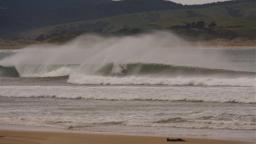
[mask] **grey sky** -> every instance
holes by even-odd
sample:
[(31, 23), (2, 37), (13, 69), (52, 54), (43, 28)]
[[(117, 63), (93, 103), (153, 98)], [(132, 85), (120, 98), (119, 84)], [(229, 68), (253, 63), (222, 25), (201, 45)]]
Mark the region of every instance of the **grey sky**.
[(171, 1), (178, 2), (176, 3), (189, 4), (199, 4), (208, 3), (222, 1), (228, 1), (226, 0), (169, 0)]

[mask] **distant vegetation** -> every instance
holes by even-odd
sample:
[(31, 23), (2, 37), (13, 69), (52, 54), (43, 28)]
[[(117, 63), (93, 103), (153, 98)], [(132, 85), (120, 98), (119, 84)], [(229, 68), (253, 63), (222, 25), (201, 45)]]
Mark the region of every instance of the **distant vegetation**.
[(182, 8), (182, 5), (167, 1), (163, 0), (126, 0), (118, 2), (115, 2), (111, 0), (0, 0), (0, 17), (1, 21), (0, 26), (0, 35), (5, 36), (15, 35), (16, 33), (41, 27), (60, 24), (76, 22), (77, 21), (85, 21), (107, 17), (126, 14), (144, 12), (153, 11)]
[[(72, 4), (70, 0), (23, 0), (22, 2), (19, 0), (0, 0), (0, 6), (7, 8), (0, 11), (0, 18), (4, 18), (5, 22), (0, 24), (0, 37), (7, 39), (19, 38), (43, 42), (47, 41), (56, 42), (63, 42), (82, 34), (87, 33), (98, 33), (106, 35), (127, 35), (138, 34), (155, 30), (166, 30), (171, 31), (187, 39), (194, 40), (234, 39), (251, 40), (256, 40), (256, 0), (236, 0), (203, 5), (185, 6), (171, 2), (160, 0), (127, 0), (118, 2), (114, 2), (110, 0), (72, 0)], [(37, 10), (36, 6), (46, 7)], [(20, 8), (33, 7), (33, 9), (22, 9)], [(12, 6), (18, 9), (11, 9)]]

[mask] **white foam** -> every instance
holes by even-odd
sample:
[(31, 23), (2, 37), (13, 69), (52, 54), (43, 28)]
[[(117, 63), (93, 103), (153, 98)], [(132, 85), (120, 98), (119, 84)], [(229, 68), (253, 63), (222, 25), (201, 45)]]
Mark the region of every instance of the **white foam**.
[(189, 87), (181, 87), (145, 86), (0, 86), (0, 96), (19, 97), (47, 97), (68, 98), (80, 98), (89, 99), (116, 100), (153, 100), (160, 101), (158, 100), (169, 101), (193, 101), (216, 102), (227, 102), (250, 103), (256, 103), (255, 92), (255, 87)]
[(68, 81), (69, 83), (80, 84), (93, 84), (100, 85), (98, 84), (105, 85), (160, 85), (181, 86), (252, 86), (256, 87), (256, 78), (250, 77), (229, 78), (217, 77), (211, 76), (213, 77), (159, 77), (141, 76), (137, 76), (115, 77), (99, 76), (91, 75), (75, 74), (71, 74)]

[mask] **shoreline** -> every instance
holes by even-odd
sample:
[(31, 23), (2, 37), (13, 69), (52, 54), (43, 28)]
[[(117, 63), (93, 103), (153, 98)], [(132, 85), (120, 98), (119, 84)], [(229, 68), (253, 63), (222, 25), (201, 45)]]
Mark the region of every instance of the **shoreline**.
[(168, 137), (148, 136), (142, 136), (114, 134), (94, 133), (71, 132), (62, 131), (64, 132), (46, 131), (32, 131), (10, 130), (0, 130), (0, 144), (4, 144), (8, 143), (15, 144), (19, 144), (23, 143), (30, 144), (38, 144), (36, 143), (45, 144), (50, 144), (54, 143), (55, 144), (59, 143), (64, 144), (78, 144), (82, 143), (97, 144), (149, 144), (167, 144), (172, 143), (195, 144), (248, 144), (252, 144), (253, 142), (234, 141), (228, 140), (217, 140), (200, 138), (198, 139), (190, 138), (170, 137), (169, 141), (166, 141)]
[[(166, 138), (179, 139), (188, 140), (192, 140), (197, 142), (197, 143), (194, 144), (202, 144), (198, 142), (198, 141), (203, 143), (204, 144), (209, 141), (213, 142), (215, 144), (248, 144), (252, 144), (255, 142), (255, 138), (243, 137), (234, 137), (227, 135), (220, 130), (219, 132), (215, 131), (215, 133), (220, 133), (214, 136), (212, 135), (203, 134), (203, 133), (195, 129), (190, 134), (184, 131), (191, 131), (188, 129), (172, 128), (171, 132), (168, 134), (158, 133), (142, 133), (138, 131), (136, 131), (137, 128), (133, 127), (135, 128), (133, 132), (117, 131), (105, 131), (104, 128), (100, 130), (101, 128), (95, 131), (96, 130), (72, 130), (55, 127), (45, 126), (28, 126), (8, 124), (0, 124), (0, 144), (7, 144), (5, 143), (1, 143), (1, 138), (6, 137), (11, 137), (14, 135), (19, 134), (23, 135), (24, 138), (33, 136), (35, 134), (40, 136), (40, 132), (49, 135), (53, 134), (54, 135), (60, 135), (64, 134), (69, 135), (82, 135), (89, 136), (87, 135), (98, 136), (106, 136), (117, 137), (122, 136), (127, 137), (133, 139), (134, 137), (143, 138), (156, 138), (164, 140), (168, 139)], [(204, 133), (210, 133), (211, 129), (203, 129)], [(235, 131), (230, 131), (227, 133), (233, 133), (233, 135)], [(187, 144), (191, 144), (189, 143), (184, 143)], [(113, 144), (113, 142), (109, 143)], [(139, 143), (142, 144), (144, 143)], [(150, 143), (145, 143), (148, 144)], [(157, 143), (160, 144), (162, 143)], [(193, 144), (195, 143), (190, 143)]]

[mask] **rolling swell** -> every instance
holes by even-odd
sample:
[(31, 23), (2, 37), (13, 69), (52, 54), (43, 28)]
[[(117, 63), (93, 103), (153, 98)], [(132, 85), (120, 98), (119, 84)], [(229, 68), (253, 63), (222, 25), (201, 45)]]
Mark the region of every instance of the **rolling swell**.
[(180, 66), (171, 65), (163, 64), (155, 64), (151, 63), (147, 64), (141, 63), (132, 63), (130, 64), (121, 64), (117, 65), (113, 64), (107, 64), (97, 71), (97, 73), (107, 76), (119, 76), (140, 75), (156, 75), (171, 76), (190, 75), (188, 76), (195, 75), (203, 76), (206, 75), (228, 75), (232, 74), (232, 76), (237, 76), (252, 75), (250, 76), (256, 75), (256, 72), (238, 71), (219, 69), (213, 69), (196, 67)]

